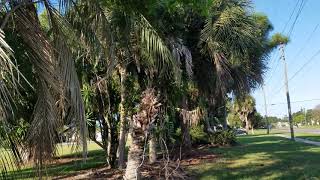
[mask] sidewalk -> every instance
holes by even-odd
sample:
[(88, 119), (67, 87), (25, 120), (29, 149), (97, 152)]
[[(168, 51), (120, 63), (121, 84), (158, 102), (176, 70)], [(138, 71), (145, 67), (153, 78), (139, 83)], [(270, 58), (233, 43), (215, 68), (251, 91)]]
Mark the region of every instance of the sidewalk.
[[(295, 137), (295, 141), (298, 142), (300, 142), (313, 145), (318, 146), (320, 146), (320, 142), (307, 140), (308, 139), (299, 138)], [(288, 139), (292, 139), (288, 136), (283, 134), (277, 134), (277, 136), (283, 137)]]

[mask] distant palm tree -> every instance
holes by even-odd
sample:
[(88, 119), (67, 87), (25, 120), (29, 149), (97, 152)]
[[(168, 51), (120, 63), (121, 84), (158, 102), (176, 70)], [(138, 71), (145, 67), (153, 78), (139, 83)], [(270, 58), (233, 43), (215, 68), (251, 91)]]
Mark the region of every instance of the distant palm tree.
[(251, 121), (250, 123), (249, 116), (249, 115), (255, 111), (255, 101), (253, 97), (249, 95), (245, 95), (245, 96), (240, 97), (235, 100), (233, 110), (234, 108), (234, 112), (238, 114), (242, 122), (245, 123), (245, 127), (248, 134), (249, 131), (250, 125), (253, 130), (253, 125)]

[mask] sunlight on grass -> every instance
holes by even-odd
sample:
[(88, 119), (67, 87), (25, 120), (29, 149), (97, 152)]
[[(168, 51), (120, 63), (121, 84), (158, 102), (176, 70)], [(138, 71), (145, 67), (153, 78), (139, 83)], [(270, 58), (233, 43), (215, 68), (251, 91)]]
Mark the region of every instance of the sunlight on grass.
[[(61, 156), (68, 155), (74, 153), (81, 153), (82, 151), (81, 146), (76, 149), (75, 150), (73, 146), (71, 145), (73, 144), (60, 144), (59, 146), (58, 144), (57, 151), (57, 156)], [(102, 148), (95, 143), (93, 142), (88, 142), (88, 151), (97, 150), (101, 150)]]
[[(54, 162), (49, 165), (45, 168), (45, 173), (48, 178), (56, 176), (67, 175), (77, 173), (82, 170), (98, 167), (106, 164), (106, 160), (104, 151), (98, 145), (93, 142), (88, 142), (88, 157), (85, 163), (83, 161), (81, 157), (81, 149), (76, 151), (72, 151), (72, 146), (67, 144), (63, 144), (58, 146), (57, 153), (58, 162)], [(11, 172), (12, 179), (34, 179), (35, 175), (35, 170), (31, 164), (28, 164), (20, 168), (17, 173)]]
[(320, 134), (305, 133), (298, 133), (297, 132), (296, 137), (305, 139), (313, 141), (320, 141)]
[(257, 135), (253, 136), (243, 136), (238, 138), (241, 144), (239, 146), (223, 148), (214, 148), (210, 149), (213, 153), (218, 154), (224, 160), (211, 163), (206, 163), (188, 168), (191, 174), (194, 174), (195, 179), (207, 180), (216, 179), (228, 179), (232, 180), (237, 179), (267, 179), (265, 180), (274, 179), (312, 179), (316, 177), (320, 177), (320, 147), (311, 146), (306, 144), (293, 142), (280, 137), (261, 135)]

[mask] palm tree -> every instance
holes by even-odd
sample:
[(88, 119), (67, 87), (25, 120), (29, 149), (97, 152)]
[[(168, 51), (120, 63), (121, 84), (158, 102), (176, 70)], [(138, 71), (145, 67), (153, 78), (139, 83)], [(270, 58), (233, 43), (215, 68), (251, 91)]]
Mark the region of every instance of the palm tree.
[(249, 95), (245, 95), (245, 96), (237, 98), (234, 103), (234, 108), (233, 106), (234, 112), (236, 112), (239, 116), (239, 118), (243, 121), (241, 122), (245, 123), (245, 127), (248, 134), (249, 131), (250, 125), (253, 133), (253, 128), (252, 124), (249, 119), (249, 115), (253, 113), (254, 113), (255, 109), (255, 101), (253, 97)]
[(154, 89), (148, 87), (142, 94), (141, 103), (139, 104), (139, 108), (138, 112), (134, 115), (132, 125), (131, 123), (132, 132), (131, 134), (132, 138), (132, 143), (129, 150), (128, 157), (128, 161), (126, 171), (124, 177), (127, 180), (140, 179), (140, 173), (139, 169), (143, 163), (144, 159), (146, 146), (147, 136), (149, 129), (154, 123), (158, 114), (160, 104), (159, 101), (159, 97)]
[[(44, 6), (48, 16), (49, 27), (52, 33), (49, 37), (41, 27), (36, 7), (37, 2), (29, 1), (22, 1), (18, 3), (15, 1), (7, 1), (3, 4), (9, 8), (1, 8), (1, 13), (6, 14), (2, 20), (1, 28), (5, 30), (10, 30), (15, 32), (17, 36), (20, 36), (26, 46), (28, 46), (28, 51), (27, 55), (31, 61), (30, 65), (35, 68), (35, 73), (37, 78), (36, 89), (38, 95), (38, 99), (34, 109), (31, 125), (29, 130), (26, 144), (31, 150), (34, 156), (34, 160), (39, 169), (43, 169), (43, 162), (49, 160), (55, 152), (56, 143), (58, 138), (57, 133), (65, 120), (76, 128), (80, 134), (79, 138), (83, 145), (83, 155), (86, 156), (86, 125), (84, 115), (84, 110), (80, 90), (80, 86), (75, 69), (73, 57), (70, 49), (66, 41), (70, 35), (65, 28), (67, 27), (62, 17), (59, 13), (50, 3), (50, 1), (44, 1)], [(69, 109), (71, 113), (65, 116), (65, 109)]]

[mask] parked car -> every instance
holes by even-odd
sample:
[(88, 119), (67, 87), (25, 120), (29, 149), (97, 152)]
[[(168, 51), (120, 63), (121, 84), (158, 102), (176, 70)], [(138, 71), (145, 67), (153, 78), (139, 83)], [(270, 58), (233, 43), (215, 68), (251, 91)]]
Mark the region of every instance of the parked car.
[(237, 128), (235, 132), (237, 133), (235, 134), (239, 136), (243, 135), (247, 135), (248, 134), (246, 130), (247, 129), (241, 128)]

